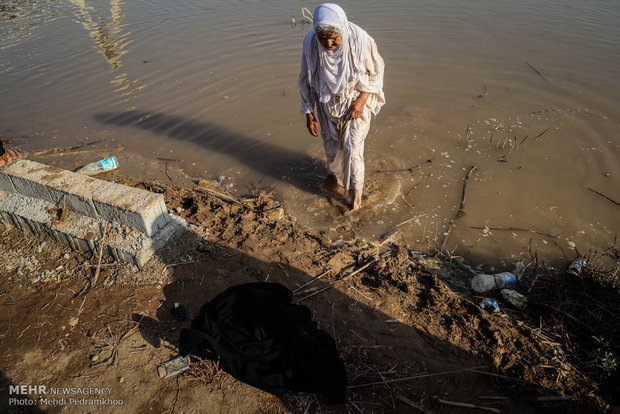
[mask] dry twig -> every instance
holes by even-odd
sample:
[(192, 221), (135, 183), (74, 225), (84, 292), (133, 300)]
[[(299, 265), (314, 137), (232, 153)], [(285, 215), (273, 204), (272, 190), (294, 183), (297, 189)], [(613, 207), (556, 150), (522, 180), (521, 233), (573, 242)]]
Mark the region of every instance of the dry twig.
[(458, 211), (455, 216), (452, 220), (449, 227), (441, 247), (441, 250), (444, 250), (445, 246), (450, 235), (452, 231), (456, 225), (456, 221), (462, 216), (465, 215), (464, 207), (465, 207), (466, 190), (469, 179), (471, 175), (477, 168), (475, 165), (472, 165), (468, 171), (464, 180), (464, 183), (462, 191), (462, 196), (460, 206)]
[(385, 256), (391, 252), (386, 252), (381, 256), (372, 260), (366, 264), (356, 270), (345, 276), (331, 283), (327, 286), (317, 291), (298, 300), (297, 299), (297, 304), (324, 291), (329, 289), (333, 287), (338, 281), (342, 281), (351, 277), (366, 269), (366, 268), (375, 263), (381, 258)]
[(410, 400), (404, 396), (400, 394), (396, 393), (395, 396), (398, 399), (416, 409), (426, 414), (434, 414), (434, 412), (428, 409), (421, 405)]
[(474, 404), (457, 402), (445, 400), (441, 399), (436, 396), (433, 397), (440, 403), (446, 405), (467, 408), (472, 408), (479, 409), (496, 413), (501, 413), (501, 410), (495, 408), (479, 406)]
[(620, 206), (620, 203), (619, 203), (603, 194), (591, 188), (589, 188), (587, 189), (595, 193), (600, 196), (605, 198), (613, 203), (618, 206)]
[(403, 172), (410, 172), (413, 176), (414, 174), (414, 169), (417, 168), (426, 163), (431, 163), (434, 158), (432, 158), (425, 161), (419, 163), (411, 167), (402, 169), (382, 170), (377, 170), (374, 172), (379, 173), (384, 173)]
[(103, 251), (107, 234), (108, 227), (108, 223), (104, 227), (102, 238), (100, 242), (100, 246), (98, 262), (92, 284), (91, 283), (91, 288), (94, 288), (97, 282), (100, 273)]
[[(69, 147), (63, 148), (56, 148), (38, 151), (30, 154), (30, 157), (34, 157), (52, 155), (57, 155), (66, 153), (70, 152), (74, 153), (78, 152), (76, 150), (83, 147), (93, 145), (101, 142), (104, 140), (94, 141), (89, 143), (85, 143), (81, 142), (80, 144)], [(106, 150), (104, 150), (94, 150), (98, 152)], [(84, 151), (78, 151), (83, 153)], [(91, 152), (90, 150), (85, 152)]]
[(548, 84), (550, 84), (550, 83), (539, 71), (526, 61), (523, 61), (536, 73)]
[(407, 381), (415, 379), (419, 379), (442, 375), (446, 375), (460, 373), (470, 372), (485, 373), (481, 371), (477, 371), (477, 369), (486, 367), (475, 367), (473, 368), (468, 368), (450, 371), (439, 372), (437, 373), (422, 374), (413, 376), (382, 381), (357, 385), (351, 385), (346, 388), (350, 389), (359, 388), (377, 385), (384, 385), (387, 383), (391, 383)]

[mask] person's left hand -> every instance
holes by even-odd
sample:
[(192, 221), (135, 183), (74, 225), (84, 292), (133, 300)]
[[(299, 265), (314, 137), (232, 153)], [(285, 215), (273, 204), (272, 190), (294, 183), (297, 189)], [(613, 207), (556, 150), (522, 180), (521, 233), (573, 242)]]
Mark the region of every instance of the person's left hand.
[(357, 98), (353, 101), (349, 109), (349, 119), (355, 119), (359, 118), (363, 115), (364, 107), (368, 98), (371, 93), (365, 92), (361, 92)]

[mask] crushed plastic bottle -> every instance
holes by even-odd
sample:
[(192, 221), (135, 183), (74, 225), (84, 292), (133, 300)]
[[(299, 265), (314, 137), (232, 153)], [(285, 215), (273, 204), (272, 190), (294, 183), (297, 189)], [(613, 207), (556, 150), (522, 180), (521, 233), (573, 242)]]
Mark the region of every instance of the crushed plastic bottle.
[(483, 309), (490, 308), (488, 309), (494, 312), (500, 311), (499, 310), (499, 306), (497, 300), (490, 298), (484, 298), (479, 304), (479, 306)]
[(177, 357), (164, 363), (157, 368), (157, 371), (160, 378), (167, 378), (180, 373), (188, 369), (190, 364), (190, 356), (183, 357), (178, 355)]
[(471, 285), (473, 290), (480, 293), (489, 291), (494, 289), (509, 288), (513, 287), (515, 285), (516, 279), (512, 273), (508, 272), (503, 272), (492, 275), (486, 274), (479, 274), (474, 277), (471, 281)]
[(578, 257), (572, 261), (567, 270), (567, 272), (576, 276), (580, 276), (583, 268), (587, 265), (587, 263), (582, 257)]
[(118, 162), (117, 157), (113, 156), (108, 158), (95, 162), (90, 163), (76, 170), (75, 172), (91, 176), (118, 168), (119, 163)]

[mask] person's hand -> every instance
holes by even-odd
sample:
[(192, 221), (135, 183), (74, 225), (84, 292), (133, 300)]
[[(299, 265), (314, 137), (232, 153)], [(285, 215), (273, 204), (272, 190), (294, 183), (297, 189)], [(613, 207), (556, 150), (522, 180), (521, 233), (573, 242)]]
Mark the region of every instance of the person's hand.
[(319, 124), (312, 113), (307, 113), (306, 116), (306, 125), (308, 130), (310, 134), (314, 136), (318, 136), (319, 126)]
[(371, 94), (367, 92), (362, 92), (351, 104), (349, 111), (349, 119), (355, 119), (359, 118), (363, 115), (364, 107), (368, 98)]

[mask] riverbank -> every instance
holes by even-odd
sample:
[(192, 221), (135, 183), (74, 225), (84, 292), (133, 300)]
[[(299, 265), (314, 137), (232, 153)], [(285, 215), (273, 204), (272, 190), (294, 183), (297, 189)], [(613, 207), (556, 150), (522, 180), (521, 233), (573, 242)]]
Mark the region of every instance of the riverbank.
[[(604, 412), (609, 409), (618, 372), (619, 315), (618, 282), (619, 249), (615, 246), (586, 257), (589, 263), (580, 277), (539, 267), (534, 253), (515, 289), (528, 296), (529, 306), (522, 312), (500, 300), (500, 312), (492, 313), (477, 306), (481, 299), (468, 285), (478, 266), (442, 252), (421, 252), (387, 237), (381, 244), (354, 237), (332, 241), (325, 233), (297, 225), (272, 195), (263, 192), (231, 197), (218, 183), (192, 178), (161, 163), (145, 166), (135, 176), (113, 172), (100, 177), (164, 194), (169, 211), (188, 220), (188, 229), (179, 241), (162, 250), (143, 270), (105, 258), (80, 254), (50, 240), (31, 237), (11, 228), (0, 227), (1, 269), (0, 292), (0, 332), (1, 405), (10, 411), (34, 410), (29, 402), (38, 403), (38, 409), (52, 412), (84, 410), (77, 402), (54, 405), (37, 394), (10, 403), (12, 385), (43, 385), (49, 388), (108, 389), (108, 406), (88, 408), (96, 412), (237, 412), (241, 413), (320, 412), (436, 412), (448, 408), (454, 412), (470, 412), (463, 403), (510, 412)], [(319, 396), (291, 394), (278, 398), (236, 381), (213, 364), (195, 362), (189, 373), (170, 379), (159, 379), (155, 367), (177, 355), (179, 329), (186, 327), (202, 305), (231, 285), (258, 281), (278, 282), (296, 292), (295, 300), (308, 306), (320, 328), (333, 335), (348, 372), (348, 404), (330, 407)], [(187, 308), (189, 321), (179, 323), (169, 311), (176, 302)], [(96, 271), (98, 283), (90, 287)]]

